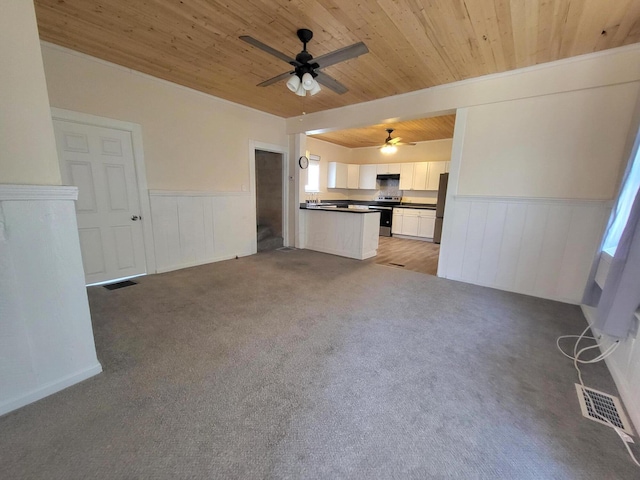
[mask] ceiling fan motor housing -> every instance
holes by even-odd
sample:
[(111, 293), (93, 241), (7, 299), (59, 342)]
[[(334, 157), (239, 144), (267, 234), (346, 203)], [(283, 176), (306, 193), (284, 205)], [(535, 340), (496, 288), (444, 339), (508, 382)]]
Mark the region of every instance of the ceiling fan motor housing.
[(318, 75), (314, 70), (320, 66), (316, 63), (309, 63), (313, 60), (313, 56), (306, 50), (306, 45), (313, 37), (313, 32), (308, 29), (299, 29), (297, 32), (297, 36), (303, 44), (303, 50), (297, 54), (295, 59), (297, 63), (302, 65), (297, 65), (291, 61), (291, 63), (295, 68), (295, 74), (301, 78), (306, 73), (310, 73), (314, 78)]

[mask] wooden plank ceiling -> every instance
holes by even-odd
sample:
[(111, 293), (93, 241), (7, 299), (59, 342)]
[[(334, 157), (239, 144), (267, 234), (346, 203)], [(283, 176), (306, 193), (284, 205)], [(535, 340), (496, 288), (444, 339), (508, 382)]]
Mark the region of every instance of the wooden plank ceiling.
[(444, 139), (453, 138), (455, 115), (447, 115), (449, 116), (434, 117), (401, 122), (381, 124), (366, 127), (335, 131), (328, 133), (309, 135), (315, 138), (350, 148), (381, 146), (387, 138), (386, 128), (393, 128), (392, 138), (400, 137), (404, 143), (408, 143)]
[[(235, 102), (283, 117), (289, 117), (376, 99), (487, 74), (495, 73), (629, 44), (640, 42), (640, 0), (365, 0), (351, 1), (321, 0), (145, 0), (35, 0), (40, 37), (44, 40)], [(369, 46), (369, 54), (326, 68), (325, 72), (348, 87), (348, 93), (339, 95), (326, 88), (313, 97), (299, 97), (288, 91), (283, 81), (267, 87), (255, 87), (260, 82), (291, 69), (286, 63), (238, 39), (239, 35), (248, 35), (293, 57), (302, 49), (295, 33), (301, 26), (315, 31), (307, 50), (316, 57), (360, 41)]]

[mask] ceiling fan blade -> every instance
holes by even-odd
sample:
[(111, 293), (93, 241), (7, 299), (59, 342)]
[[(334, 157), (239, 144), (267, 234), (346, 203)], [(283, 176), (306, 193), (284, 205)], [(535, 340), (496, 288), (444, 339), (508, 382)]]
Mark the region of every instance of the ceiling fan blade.
[(286, 72), (270, 79), (264, 81), (258, 84), (257, 86), (261, 87), (265, 87), (271, 85), (280, 81), (289, 78), (292, 74), (296, 73), (293, 71), (291, 72)]
[(394, 144), (397, 146), (414, 146), (417, 144), (413, 143), (407, 143), (399, 142)]
[(313, 62), (318, 63), (319, 68), (324, 68), (359, 56), (370, 52), (363, 42), (359, 42), (350, 46), (345, 47), (313, 59)]
[(294, 59), (275, 49), (257, 40), (250, 36), (240, 36), (239, 38), (245, 42), (262, 50), (292, 65), (297, 66), (302, 65)]
[(396, 144), (401, 141), (401, 137), (396, 137), (387, 141), (387, 143), (392, 144)]
[(336, 93), (343, 94), (349, 90), (347, 88), (332, 77), (322, 72), (316, 72), (317, 74), (316, 81), (321, 84), (325, 86)]

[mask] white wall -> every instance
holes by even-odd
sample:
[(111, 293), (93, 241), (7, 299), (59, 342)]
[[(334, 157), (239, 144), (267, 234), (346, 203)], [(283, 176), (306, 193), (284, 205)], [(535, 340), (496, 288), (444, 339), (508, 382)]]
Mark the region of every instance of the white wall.
[(42, 50), (50, 101), (52, 106), (140, 124), (142, 128), (148, 184), (150, 189), (178, 191), (248, 191), (250, 182), (249, 161), (249, 140), (288, 147), (284, 119), (229, 102), (157, 79), (59, 47), (43, 43)]
[[(287, 151), (289, 147), (284, 119), (207, 95), (63, 48), (43, 42), (42, 47), (46, 77), (51, 106), (139, 124), (142, 131), (148, 188), (156, 194), (151, 196), (151, 210), (158, 272), (255, 253), (256, 214), (252, 199), (253, 176), (250, 150), (253, 145), (269, 144)], [(211, 208), (212, 203), (230, 205), (227, 209)], [(211, 218), (202, 215), (206, 208), (215, 215)], [(293, 244), (293, 232), (284, 244)], [(197, 221), (196, 226), (184, 222), (190, 219)], [(227, 232), (237, 235), (229, 240)]]
[(0, 183), (13, 184), (38, 184), (59, 185), (61, 181), (57, 160), (56, 150), (38, 37), (33, 31), (37, 28), (33, 4), (29, 1), (3, 2), (0, 18), (0, 57), (2, 64), (0, 72)]
[(4, 2), (0, 19), (0, 85), (0, 130), (0, 229), (0, 415), (48, 395), (99, 372), (101, 368), (96, 357), (80, 252), (74, 204), (77, 193), (75, 188), (61, 187), (51, 114), (47, 95), (33, 4), (27, 1)]
[(458, 194), (467, 195), (586, 199), (613, 199), (627, 135), (639, 89), (639, 82), (509, 101), (468, 108), (467, 122), (458, 190)]
[[(607, 365), (612, 374), (626, 408), (626, 410), (637, 431), (640, 429), (640, 334), (637, 330), (631, 334), (627, 339), (621, 340), (620, 346), (606, 360)], [(605, 351), (616, 340), (603, 335), (599, 342), (601, 351)], [(590, 307), (583, 306), (583, 311), (591, 324), (596, 320), (595, 309)]]
[[(328, 142), (316, 139), (312, 137), (307, 137), (307, 153), (320, 156), (320, 192), (318, 196), (322, 200), (332, 199), (335, 200), (344, 200), (349, 198), (349, 190), (345, 189), (327, 189), (328, 173), (328, 162), (353, 163), (351, 160), (352, 149), (341, 146)], [(300, 198), (303, 203), (307, 196), (304, 190), (307, 171), (305, 170), (301, 172), (300, 185)]]

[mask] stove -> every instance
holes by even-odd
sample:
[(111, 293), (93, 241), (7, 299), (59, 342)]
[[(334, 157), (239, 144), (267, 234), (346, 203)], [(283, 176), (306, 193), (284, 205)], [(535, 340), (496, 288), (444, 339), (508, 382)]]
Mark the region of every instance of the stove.
[(380, 211), (381, 214), (380, 219), (380, 228), (379, 235), (391, 237), (392, 209), (392, 205), (401, 205), (401, 196), (378, 195), (376, 198), (377, 205), (368, 207), (371, 209)]
[(390, 196), (380, 195), (376, 197), (376, 202), (381, 202), (393, 204), (398, 204), (398, 206), (401, 202), (402, 197), (400, 196)]

